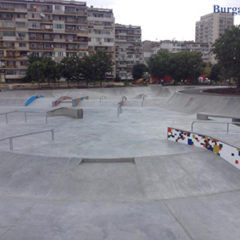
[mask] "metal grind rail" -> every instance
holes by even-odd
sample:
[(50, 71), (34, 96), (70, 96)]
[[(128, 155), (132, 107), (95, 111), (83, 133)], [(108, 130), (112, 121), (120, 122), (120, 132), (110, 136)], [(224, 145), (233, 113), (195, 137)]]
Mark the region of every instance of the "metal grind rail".
[(18, 138), (19, 138), (31, 135), (41, 134), (46, 132), (50, 132), (51, 134), (51, 138), (53, 142), (55, 138), (54, 133), (54, 129), (47, 129), (49, 130), (45, 130), (34, 132), (24, 134), (18, 135), (7, 137), (0, 139), (0, 141), (4, 141), (8, 140), (9, 142), (9, 148), (12, 152), (13, 150), (13, 139)]
[[(46, 112), (31, 111), (27, 110), (29, 111), (24, 111), (14, 110), (16, 111), (11, 111), (3, 113), (0, 113), (0, 117), (1, 115), (5, 115), (5, 121), (7, 125), (9, 121), (9, 114), (16, 113), (24, 113), (24, 119), (26, 123), (27, 121), (27, 114), (30, 113), (42, 113), (46, 115)], [(46, 123), (46, 120), (45, 121)]]
[(193, 127), (195, 123), (205, 123), (209, 124), (207, 123), (218, 124), (226, 124), (227, 126), (227, 133), (229, 133), (229, 128), (230, 124), (233, 125), (240, 125), (240, 123), (238, 122), (234, 122), (218, 121), (213, 121), (205, 120), (207, 121), (194, 120), (191, 124), (191, 131), (193, 131)]

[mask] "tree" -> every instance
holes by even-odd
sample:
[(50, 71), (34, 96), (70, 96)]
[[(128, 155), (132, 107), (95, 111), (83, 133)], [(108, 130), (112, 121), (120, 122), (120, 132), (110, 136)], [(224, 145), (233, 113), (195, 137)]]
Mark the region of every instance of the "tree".
[(201, 57), (201, 53), (197, 52), (182, 51), (177, 53), (170, 53), (169, 51), (165, 50), (160, 50), (159, 52), (151, 57), (148, 62), (149, 70), (152, 76), (156, 78), (163, 78), (167, 75), (171, 75), (175, 80), (176, 82), (190, 78), (190, 79), (195, 80), (196, 80), (203, 70), (203, 62)]
[(79, 82), (81, 80), (80, 77), (82, 73), (82, 67), (80, 58), (76, 56), (71, 56), (73, 57), (67, 57), (63, 58), (61, 62), (60, 61), (60, 66), (61, 76), (65, 78), (69, 86), (70, 81), (77, 81)]
[(240, 24), (239, 26), (235, 26), (230, 29), (227, 29), (223, 35), (218, 39), (216, 41), (213, 46), (213, 53), (215, 54), (219, 64), (222, 66), (227, 75), (229, 75), (237, 79), (237, 88), (240, 92)]
[(207, 76), (208, 78), (210, 75), (212, 70), (212, 66), (213, 67), (211, 63), (204, 63), (203, 66), (203, 74)]
[(60, 78), (60, 75), (59, 75), (57, 63), (49, 57), (43, 56), (41, 59), (41, 61), (43, 64), (44, 69), (43, 67), (44, 76), (47, 81), (50, 87), (50, 83), (52, 82), (56, 82), (56, 80)]
[(32, 63), (28, 65), (28, 68), (26, 74), (26, 79), (28, 79), (30, 81), (38, 82), (39, 87), (40, 87), (40, 83), (44, 81), (44, 76), (45, 78), (44, 71), (44, 65), (42, 61), (38, 60), (37, 61), (33, 61)]
[(218, 64), (216, 64), (212, 66), (211, 71), (209, 75), (209, 77), (210, 79), (215, 81), (219, 81), (221, 76), (221, 66)]
[(147, 69), (147, 66), (144, 64), (135, 64), (133, 67), (132, 73), (134, 81), (135, 80), (142, 78), (145, 71), (146, 73)]
[(172, 54), (167, 50), (160, 50), (155, 54), (150, 57), (148, 61), (148, 67), (149, 71), (154, 78), (162, 78), (166, 75), (171, 75), (171, 66)]
[(57, 67), (57, 63), (49, 57), (45, 56), (40, 57), (32, 55), (30, 55), (28, 61), (28, 67), (26, 75), (26, 78), (30, 81), (37, 81), (40, 87), (40, 83), (46, 81), (49, 83), (49, 87), (51, 82), (52, 81), (56, 81), (56, 79), (60, 78), (60, 76)]
[(83, 76), (84, 76), (88, 84), (89, 81), (99, 81), (101, 86), (102, 86), (102, 81), (105, 80), (107, 73), (108, 73), (112, 72), (113, 68), (112, 70), (113, 65), (112, 56), (105, 51), (101, 50), (97, 50), (96, 52), (87, 56), (84, 56), (82, 63)]

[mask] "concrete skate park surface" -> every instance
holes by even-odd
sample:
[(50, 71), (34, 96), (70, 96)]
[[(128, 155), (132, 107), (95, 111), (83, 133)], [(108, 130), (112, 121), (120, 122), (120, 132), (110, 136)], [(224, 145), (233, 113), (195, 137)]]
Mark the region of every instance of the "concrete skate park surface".
[[(22, 91), (0, 93), (0, 112), (27, 109), (44, 113), (52, 109), (51, 102), (61, 96), (79, 97), (88, 95), (90, 99), (80, 103), (80, 107), (84, 110), (84, 119), (73, 119), (65, 117), (50, 118), (47, 125), (44, 120), (44, 114), (38, 113), (30, 115), (26, 124), (22, 115), (17, 113), (10, 114), (8, 126), (1, 118), (0, 124), (1, 138), (28, 132), (53, 128), (55, 129), (55, 141), (52, 142), (46, 134), (26, 137), (14, 140), (14, 152), (8, 151), (8, 142), (0, 142), (0, 239), (54, 239), (79, 239), (83, 240), (106, 239), (148, 240), (157, 239), (215, 240), (228, 239), (233, 240), (240, 239), (239, 221), (240, 217), (240, 175), (239, 170), (212, 153), (204, 150), (172, 142), (166, 140), (168, 126), (190, 130), (191, 122), (196, 119), (196, 112), (207, 112), (239, 116), (239, 98), (193, 94), (193, 92), (175, 92), (184, 88), (153, 86), (151, 87), (33, 92)], [(232, 125), (228, 135), (224, 126), (219, 125), (199, 124), (194, 131), (214, 136), (239, 146), (240, 128)], [(46, 97), (33, 103), (27, 108), (22, 107), (24, 102), (29, 96), (41, 94)], [(119, 117), (117, 117), (117, 106), (123, 95), (128, 99)], [(144, 93), (145, 99), (142, 107), (142, 97)], [(60, 106), (68, 107), (67, 103)]]

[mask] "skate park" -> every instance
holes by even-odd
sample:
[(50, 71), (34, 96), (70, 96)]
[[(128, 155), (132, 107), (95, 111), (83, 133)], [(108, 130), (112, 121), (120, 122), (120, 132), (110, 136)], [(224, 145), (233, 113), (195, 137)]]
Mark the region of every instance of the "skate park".
[[(0, 129), (1, 133), (0, 146), (0, 202), (0, 239), (158, 239), (239, 239), (240, 233), (238, 226), (240, 214), (239, 206), (240, 190), (239, 157), (237, 153), (230, 153), (233, 161), (222, 158), (221, 152), (227, 144), (239, 151), (240, 129), (237, 123), (240, 117), (239, 97), (204, 93), (202, 88), (190, 86), (149, 86), (142, 87), (30, 91), (8, 91), (0, 93)], [(223, 143), (220, 148), (209, 151), (194, 144), (182, 144), (180, 139), (175, 140), (175, 129), (180, 129), (189, 134), (207, 136)], [(30, 97), (42, 95), (30, 104), (23, 106)], [(207, 115), (206, 120), (198, 120), (198, 114)], [(59, 99), (64, 99), (57, 107), (52, 104)], [(81, 109), (82, 113), (72, 116), (72, 112)], [(73, 99), (79, 99), (77, 106), (73, 107)], [(68, 95), (69, 99), (60, 97)], [(58, 110), (58, 115), (52, 114)]]

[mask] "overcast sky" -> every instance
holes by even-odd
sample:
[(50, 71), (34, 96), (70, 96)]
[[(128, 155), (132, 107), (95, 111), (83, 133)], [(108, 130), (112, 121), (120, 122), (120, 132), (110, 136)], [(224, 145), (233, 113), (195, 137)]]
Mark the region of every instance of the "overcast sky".
[[(142, 27), (142, 40), (164, 40), (168, 39), (183, 40), (195, 40), (195, 22), (199, 20), (201, 16), (213, 12), (213, 5), (219, 5), (222, 7), (236, 7), (240, 8), (240, 0), (149, 0), (145, 1), (141, 0), (86, 0), (88, 6), (93, 5), (94, 7), (109, 8), (113, 9), (116, 23), (138, 25)], [(240, 24), (240, 14), (235, 17), (235, 24)]]

